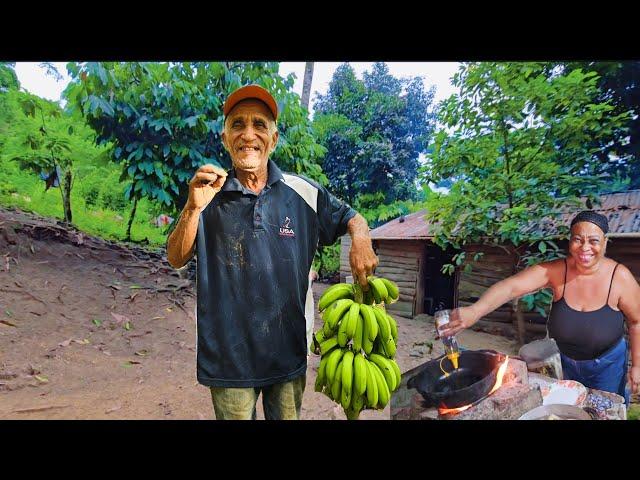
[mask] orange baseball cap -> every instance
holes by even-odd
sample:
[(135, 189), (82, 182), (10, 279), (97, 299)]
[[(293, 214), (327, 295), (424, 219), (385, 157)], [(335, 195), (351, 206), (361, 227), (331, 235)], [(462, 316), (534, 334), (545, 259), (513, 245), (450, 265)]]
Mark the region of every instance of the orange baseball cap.
[(278, 109), (276, 101), (270, 93), (261, 86), (253, 84), (253, 85), (244, 86), (236, 90), (229, 95), (226, 100), (223, 107), (223, 113), (226, 118), (231, 110), (241, 101), (243, 100), (252, 98), (257, 99), (265, 103), (273, 115), (275, 121), (277, 120), (278, 114)]

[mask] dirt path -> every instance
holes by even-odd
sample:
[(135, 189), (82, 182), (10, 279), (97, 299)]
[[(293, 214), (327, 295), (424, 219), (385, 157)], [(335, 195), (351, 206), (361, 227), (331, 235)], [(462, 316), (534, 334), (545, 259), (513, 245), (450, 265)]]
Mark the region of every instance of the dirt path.
[[(185, 285), (165, 261), (141, 261), (123, 250), (100, 249), (85, 243), (76, 244), (53, 239), (41, 240), (13, 230), (33, 218), (20, 212), (0, 211), (0, 419), (213, 419), (214, 414), (207, 388), (196, 383), (195, 352), (194, 293), (192, 287), (178, 288)], [(428, 317), (420, 316), (412, 320), (399, 319), (399, 345), (397, 358), (403, 372), (434, 356), (440, 351), (437, 341), (430, 354), (426, 345), (416, 343), (433, 341), (433, 326)], [(302, 411), (302, 419), (345, 419), (342, 409), (326, 397), (312, 390), (320, 357), (311, 356)], [(465, 332), (460, 340), (466, 348), (496, 348), (509, 353), (510, 341), (501, 337), (475, 332)], [(360, 418), (385, 420), (389, 418), (388, 407), (383, 411), (365, 411)], [(316, 300), (327, 285), (315, 284), (314, 289)], [(257, 417), (263, 418), (260, 402)], [(316, 315), (316, 330), (322, 322)]]

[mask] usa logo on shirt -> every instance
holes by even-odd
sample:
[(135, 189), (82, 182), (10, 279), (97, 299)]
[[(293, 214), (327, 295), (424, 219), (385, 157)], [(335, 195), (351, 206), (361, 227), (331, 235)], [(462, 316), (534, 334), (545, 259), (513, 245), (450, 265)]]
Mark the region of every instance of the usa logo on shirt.
[(290, 237), (294, 237), (295, 233), (291, 225), (291, 219), (287, 216), (279, 230), (279, 234), (282, 236)]

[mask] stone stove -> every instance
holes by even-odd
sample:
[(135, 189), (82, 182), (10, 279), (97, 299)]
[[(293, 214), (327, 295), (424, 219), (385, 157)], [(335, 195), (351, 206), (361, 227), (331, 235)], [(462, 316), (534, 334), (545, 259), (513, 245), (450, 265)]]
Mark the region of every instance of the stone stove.
[(423, 406), (424, 398), (414, 389), (408, 389), (406, 385), (409, 379), (421, 371), (424, 364), (404, 373), (400, 387), (393, 395), (391, 402), (391, 420), (496, 420), (500, 419), (515, 420), (528, 411), (542, 404), (542, 395), (539, 385), (529, 384), (526, 362), (509, 357), (505, 375), (501, 386), (490, 395), (480, 400), (465, 410), (457, 412), (440, 414), (437, 408), (427, 408)]

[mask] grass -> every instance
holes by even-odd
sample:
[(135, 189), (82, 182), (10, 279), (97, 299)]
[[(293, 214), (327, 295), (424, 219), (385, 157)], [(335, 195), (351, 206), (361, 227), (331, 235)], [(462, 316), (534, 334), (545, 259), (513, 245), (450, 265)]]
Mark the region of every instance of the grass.
[[(71, 204), (74, 226), (89, 234), (112, 240), (123, 241), (126, 236), (127, 225), (133, 203), (123, 200), (124, 185), (118, 183), (119, 169), (114, 165), (99, 167), (83, 165), (78, 167), (71, 195)], [(45, 192), (45, 183), (32, 173), (20, 170), (13, 162), (1, 161), (0, 168), (0, 205), (16, 207), (42, 216), (63, 219), (62, 199), (59, 188), (51, 188)], [(150, 222), (162, 211), (145, 198), (139, 202), (131, 233), (133, 242), (149, 242), (150, 246), (164, 246), (166, 239), (165, 227), (158, 228)]]
[(627, 419), (630, 420), (640, 420), (640, 404), (635, 403), (631, 403), (627, 412)]

